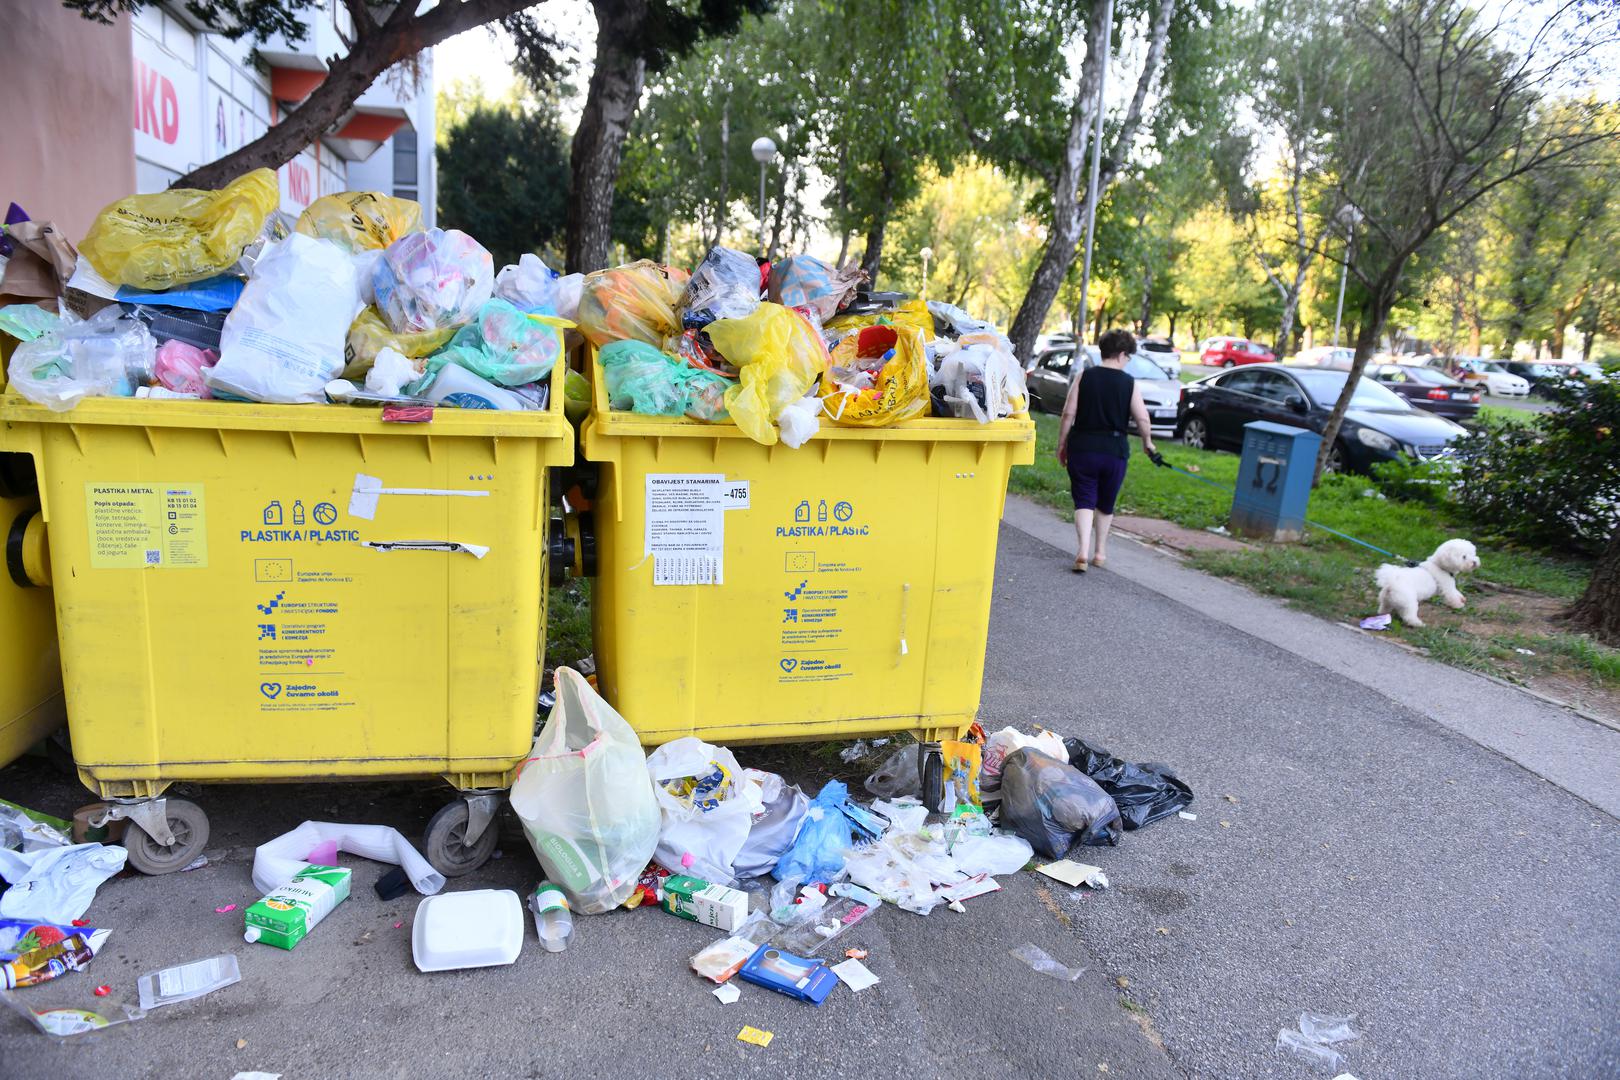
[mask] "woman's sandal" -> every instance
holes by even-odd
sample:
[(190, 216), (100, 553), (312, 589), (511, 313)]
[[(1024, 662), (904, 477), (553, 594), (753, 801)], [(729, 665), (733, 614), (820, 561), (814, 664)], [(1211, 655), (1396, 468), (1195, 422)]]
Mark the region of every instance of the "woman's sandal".
[(1089, 570), (1085, 559), (1081, 557), (1077, 556), (1071, 568), (1074, 573), (1083, 574)]
[(1106, 557), (1094, 556), (1091, 561), (1091, 565), (1098, 568), (1105, 568), (1107, 561)]

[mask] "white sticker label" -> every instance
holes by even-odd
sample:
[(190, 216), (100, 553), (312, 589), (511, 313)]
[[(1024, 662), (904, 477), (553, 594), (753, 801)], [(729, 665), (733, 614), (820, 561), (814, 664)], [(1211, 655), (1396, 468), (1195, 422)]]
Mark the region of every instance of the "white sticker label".
[(722, 474), (649, 474), (646, 479), (646, 513), (645, 554), (653, 559), (655, 585), (723, 584), (725, 480)]
[(723, 483), (721, 495), (723, 508), (727, 510), (745, 510), (750, 508), (750, 482), (746, 480), (730, 480)]

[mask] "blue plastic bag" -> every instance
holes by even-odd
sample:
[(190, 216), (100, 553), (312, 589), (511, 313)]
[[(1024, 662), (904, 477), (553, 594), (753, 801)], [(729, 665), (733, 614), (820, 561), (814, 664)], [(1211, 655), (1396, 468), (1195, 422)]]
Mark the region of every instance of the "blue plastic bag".
[(833, 779), (827, 782), (811, 803), (794, 843), (778, 862), (773, 875), (780, 881), (798, 877), (805, 884), (829, 881), (843, 869), (847, 852), (853, 843), (851, 823), (841, 809), (848, 796), (847, 785)]
[(209, 312), (230, 310), (238, 303), (245, 288), (246, 281), (237, 275), (219, 275), (166, 290), (147, 290), (125, 285), (118, 289), (116, 299), (122, 303), (142, 304)]

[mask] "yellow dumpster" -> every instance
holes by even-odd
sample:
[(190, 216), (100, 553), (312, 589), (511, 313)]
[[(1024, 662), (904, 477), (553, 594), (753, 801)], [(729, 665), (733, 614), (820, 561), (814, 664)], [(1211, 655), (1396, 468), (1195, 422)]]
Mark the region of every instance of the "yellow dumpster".
[(282, 781), (439, 776), (481, 797), (454, 801), (429, 825), (425, 854), (446, 874), (467, 872), (486, 860), (495, 842), (492, 789), (505, 788), (532, 744), (544, 635), (548, 467), (572, 462), (574, 437), (562, 411), (562, 369), (557, 367), (545, 413), (438, 409), (429, 424), (392, 423), (366, 408), (95, 398), (57, 414), (10, 394), (0, 399), (0, 448), (33, 455), (49, 546), (70, 735), (81, 780), (140, 828), (128, 830), (131, 864), (150, 873), (186, 866), (207, 839), (207, 819), (196, 806), (161, 794), (173, 782)]
[(913, 730), (926, 741), (955, 737), (973, 721), (979, 705), (999, 525), (1010, 467), (1033, 461), (1035, 432), (1026, 417), (980, 425), (970, 420), (921, 419), (872, 430), (825, 425), (802, 449), (756, 444), (731, 425), (609, 411), (600, 367), (593, 364), (593, 407), (582, 431), (583, 456), (601, 469), (592, 516), (596, 545), (593, 627), (600, 690), (650, 746), (691, 734), (716, 743), (822, 740)]
[(44, 531), (37, 498), (7, 487), (3, 477), (12, 461), (0, 461), (0, 533), (6, 541), (6, 573), (0, 580), (0, 767), (7, 765), (61, 726), (65, 719), (52, 592), (35, 583), (49, 573), (45, 564)]

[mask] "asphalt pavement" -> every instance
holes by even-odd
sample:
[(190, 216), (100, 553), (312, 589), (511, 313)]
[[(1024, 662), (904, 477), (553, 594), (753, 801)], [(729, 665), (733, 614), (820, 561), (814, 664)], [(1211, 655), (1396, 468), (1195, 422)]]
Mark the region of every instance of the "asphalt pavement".
[[(934, 1077), (946, 1075), (1277, 1078), (1331, 1075), (1274, 1049), (1277, 1032), (1305, 1010), (1356, 1015), (1342, 1068), (1359, 1078), (1612, 1076), (1620, 1072), (1620, 1027), (1611, 997), (1620, 979), (1620, 837), (1597, 778), (1559, 755), (1604, 761), (1613, 747), (1546, 726), (1570, 748), (1487, 745), (1495, 729), (1466, 734), (1444, 709), (1413, 711), (1384, 688), (1219, 619), (1219, 596), (1153, 587), (1191, 572), (1125, 544), (1115, 546), (1116, 570), (1072, 576), (1065, 553), (1013, 527), (1003, 527), (981, 716), (987, 727), (1040, 725), (1089, 738), (1130, 759), (1168, 761), (1196, 791), (1195, 822), (1174, 818), (1075, 856), (1104, 866), (1115, 886), (1104, 893), (1068, 889), (1027, 872), (1004, 879), (1004, 891), (923, 917), (886, 907), (837, 944), (866, 947), (880, 985), (856, 995), (841, 987), (819, 1009), (746, 985), (740, 1003), (722, 1006), (685, 965), (715, 932), (652, 910), (582, 918), (567, 953), (546, 955), (532, 939), (513, 967), (423, 976), (410, 963), (409, 934), (416, 896), (381, 903), (370, 887), (383, 868), (355, 859), (355, 893), (291, 953), (241, 942), (241, 908), (257, 897), (249, 879), (254, 846), (307, 819), (423, 825), (444, 793), (386, 784), (188, 788), (214, 821), (207, 868), (160, 879), (126, 874), (102, 886), (89, 920), (116, 932), (89, 970), (25, 992), (94, 1005), (93, 985), (132, 1000), (138, 974), (226, 951), (239, 955), (243, 983), (62, 1046), (0, 1011), (0, 1075), (221, 1078), (256, 1069), (288, 1077), (573, 1077), (677, 1072), (687, 1077)], [(79, 785), (32, 758), (0, 772), (0, 795), (64, 815), (88, 799)], [(509, 820), (497, 862), (451, 888), (532, 888), (538, 867)], [(742, 761), (784, 762), (807, 787), (819, 784), (835, 757), (742, 749)], [(1086, 972), (1073, 984), (1038, 975), (1007, 954), (1025, 941)], [(1238, 620), (1305, 618), (1255, 596)], [(765, 1049), (736, 1041), (744, 1024), (774, 1033)]]

